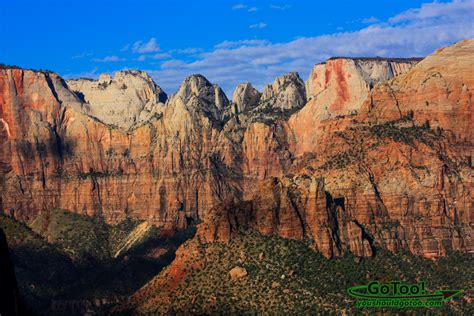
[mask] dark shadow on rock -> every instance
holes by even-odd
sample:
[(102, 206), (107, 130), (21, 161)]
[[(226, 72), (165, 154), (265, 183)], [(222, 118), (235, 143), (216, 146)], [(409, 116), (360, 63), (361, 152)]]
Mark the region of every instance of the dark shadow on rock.
[(19, 292), (15, 274), (13, 265), (10, 256), (7, 243), (6, 237), (2, 229), (0, 229), (0, 315), (20, 315)]

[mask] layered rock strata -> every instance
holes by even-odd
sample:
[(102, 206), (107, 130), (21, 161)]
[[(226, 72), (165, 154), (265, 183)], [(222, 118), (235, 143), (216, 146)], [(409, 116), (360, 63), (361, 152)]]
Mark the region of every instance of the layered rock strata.
[[(17, 218), (26, 220), (45, 210), (59, 207), (83, 214), (103, 216), (107, 221), (116, 222), (128, 217), (143, 219), (170, 230), (184, 228), (189, 218), (204, 220), (198, 234), (206, 241), (227, 240), (242, 226), (253, 228), (264, 234), (276, 234), (289, 238), (312, 240), (314, 248), (328, 257), (337, 256), (349, 251), (359, 256), (371, 256), (378, 246), (395, 251), (404, 250), (429, 257), (436, 257), (452, 250), (473, 251), (472, 232), (473, 207), (472, 162), (472, 105), (474, 40), (467, 40), (437, 51), (419, 63), (414, 60), (380, 60), (337, 58), (315, 67), (306, 85), (295, 72), (280, 77), (261, 94), (249, 85), (238, 86), (231, 103), (220, 88), (198, 74), (188, 77), (176, 93), (160, 106), (160, 114), (126, 131), (93, 116), (93, 102), (75, 92), (56, 74), (4, 67), (0, 71), (0, 170), (2, 190), (0, 207)], [(160, 98), (151, 93), (154, 104)]]

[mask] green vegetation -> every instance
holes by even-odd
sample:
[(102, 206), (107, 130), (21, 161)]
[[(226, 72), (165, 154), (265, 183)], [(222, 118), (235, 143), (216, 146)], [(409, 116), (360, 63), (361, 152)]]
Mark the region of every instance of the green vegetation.
[[(141, 223), (141, 221), (127, 218), (127, 219), (123, 221), (116, 225), (108, 226), (109, 233), (108, 236), (108, 246), (111, 252), (114, 253), (118, 250), (123, 243), (131, 232)], [(158, 237), (159, 231), (155, 228), (156, 229), (154, 232)]]
[(64, 210), (57, 209), (50, 212), (39, 215), (29, 224), (33, 231), (44, 237), (50, 243), (67, 252), (71, 258), (80, 258), (88, 256), (100, 259), (104, 259), (111, 256), (108, 246), (108, 226), (104, 221), (96, 217), (93, 218), (69, 212)]
[(80, 172), (76, 175), (79, 179), (84, 180), (90, 177), (91, 178), (101, 178), (114, 177), (114, 176), (118, 177), (123, 176), (123, 170), (120, 168), (114, 172), (104, 171), (105, 172), (91, 170), (88, 172)]
[(414, 124), (410, 126), (406, 127), (397, 125), (400, 123), (403, 123), (403, 121), (390, 121), (385, 123), (371, 126), (369, 129), (370, 133), (375, 136), (381, 138), (390, 138), (397, 142), (402, 142), (409, 145), (414, 145), (416, 140), (417, 141), (421, 142), (428, 146), (432, 147), (435, 140), (436, 140), (440, 137), (431, 129), (428, 121), (422, 126), (418, 126)]
[[(54, 178), (62, 179), (67, 180), (71, 180), (74, 176), (81, 180), (85, 180), (89, 178), (101, 178), (116, 177), (120, 177), (124, 175), (124, 170), (120, 167), (112, 172), (113, 171), (97, 171), (91, 170), (88, 172), (79, 172), (74, 175), (60, 167), (54, 170), (52, 174)], [(109, 158), (113, 157), (113, 150), (109, 148), (106, 152), (107, 157)]]
[(127, 159), (130, 155), (130, 150), (131, 149), (127, 148), (122, 152), (122, 156), (125, 157), (127, 157)]
[[(154, 304), (154, 313), (201, 314), (302, 314), (321, 312), (337, 314), (351, 314), (357, 312), (353, 299), (346, 294), (347, 287), (364, 284), (372, 280), (387, 281), (400, 279), (410, 283), (426, 279), (427, 290), (433, 290), (454, 288), (469, 291), (473, 288), (474, 267), (472, 265), (472, 254), (453, 253), (436, 261), (420, 258), (410, 254), (395, 254), (380, 250), (375, 257), (361, 259), (350, 255), (330, 260), (311, 250), (306, 243), (274, 237), (266, 237), (253, 232), (246, 232), (241, 234), (227, 244), (215, 243), (200, 246), (205, 258), (195, 257), (190, 261), (200, 261), (204, 264), (202, 269), (190, 269), (188, 277), (170, 296), (170, 304)], [(472, 314), (472, 306), (458, 297), (440, 309), (426, 310), (411, 310), (410, 312), (449, 314)], [(248, 273), (247, 277), (234, 281), (230, 280), (229, 271), (236, 266), (244, 267)], [(373, 313), (382, 311), (375, 309), (366, 312)], [(156, 288), (157, 294), (162, 290)]]
[(78, 272), (71, 260), (65, 252), (50, 244), (24, 224), (20, 223), (9, 217), (0, 214), (0, 226), (6, 234), (11, 256), (15, 266), (16, 275), (21, 293), (24, 299), (30, 306), (34, 306), (36, 310), (43, 310), (48, 308), (49, 304), (45, 297), (53, 297), (67, 286), (71, 282), (78, 277)]
[(45, 244), (43, 240), (40, 236), (36, 234), (29, 228), (24, 224), (4, 215), (0, 215), (0, 227), (8, 238), (8, 242), (10, 247), (24, 244), (29, 244), (37, 247)]
[[(142, 221), (127, 219), (116, 225), (106, 224), (101, 217), (90, 217), (69, 212), (65, 210), (56, 209), (38, 214), (35, 219), (26, 224), (0, 214), (0, 226), (5, 232), (14, 264), (21, 294), (28, 305), (41, 314), (50, 314), (51, 300), (61, 301), (74, 300), (90, 300), (129, 295), (145, 284), (173, 260), (176, 247), (194, 235), (195, 226), (172, 237), (161, 236), (159, 229)], [(73, 310), (82, 315), (86, 310)], [(154, 254), (157, 249), (159, 254)]]
[(271, 104), (270, 100), (264, 103), (260, 104), (255, 108), (245, 112), (244, 113), (249, 115), (250, 122), (258, 122), (263, 123), (269, 126), (275, 125), (279, 121), (285, 121), (289, 119), (291, 115), (298, 111), (302, 107), (297, 107), (289, 109), (283, 109), (275, 107)]
[(351, 148), (351, 149), (335, 155), (329, 159), (325, 161), (325, 163), (319, 168), (322, 170), (338, 169), (342, 169), (353, 163), (363, 160), (365, 157), (365, 151), (354, 149), (356, 148)]
[(53, 171), (53, 177), (56, 178), (61, 179), (61, 178), (65, 179), (69, 179), (70, 177), (69, 173), (67, 171), (60, 167), (59, 167)]
[(397, 220), (387, 220), (383, 222), (382, 223), (382, 228), (389, 231), (396, 228), (401, 226), (400, 222)]
[[(184, 267), (189, 276), (172, 292), (167, 294), (171, 302), (165, 304), (155, 303), (150, 313), (204, 314), (306, 314), (310, 312), (356, 313), (354, 300), (346, 294), (346, 288), (373, 280), (383, 281), (402, 280), (409, 282), (426, 281), (428, 290), (448, 289), (452, 288), (465, 290), (467, 295), (472, 295), (474, 269), (471, 254), (453, 253), (436, 261), (429, 260), (405, 253), (395, 254), (379, 249), (375, 257), (361, 259), (348, 254), (341, 258), (329, 260), (312, 250), (307, 242), (264, 236), (252, 231), (238, 233), (229, 243), (200, 244), (196, 239), (187, 242), (198, 247), (199, 253), (189, 251), (191, 263), (202, 263), (202, 268)], [(118, 258), (111, 257), (137, 229), (143, 222), (132, 220), (126, 220), (117, 225), (108, 225), (100, 219), (70, 213), (62, 209), (39, 215), (30, 225), (33, 229), (6, 216), (0, 216), (0, 226), (7, 235), (21, 291), (27, 303), (38, 311), (47, 313), (51, 300), (88, 299), (129, 295), (141, 287), (173, 260), (175, 248), (194, 235), (194, 227), (171, 238), (161, 237), (157, 228), (150, 229)], [(409, 312), (449, 314), (472, 314), (471, 304), (461, 298), (457, 298), (440, 309), (426, 310), (414, 310)], [(245, 268), (248, 275), (240, 280), (230, 281), (229, 271), (236, 266)], [(147, 255), (157, 247), (169, 250), (157, 258)], [(155, 288), (156, 294), (162, 293), (162, 288)], [(370, 313), (381, 312), (375, 309), (366, 311)], [(397, 227), (397, 221), (389, 224)]]
[[(336, 131), (334, 134), (345, 142), (349, 149), (343, 152), (337, 153), (329, 156), (326, 160), (318, 169), (322, 170), (339, 169), (345, 168), (352, 164), (359, 164), (367, 161), (370, 156), (370, 151), (377, 149), (388, 141), (392, 141), (415, 147), (420, 143), (429, 147), (438, 155), (440, 160), (447, 164), (455, 172), (458, 168), (457, 164), (449, 159), (442, 149), (444, 147), (439, 145), (444, 136), (441, 128), (431, 129), (429, 121), (427, 121), (422, 125), (416, 125), (413, 119), (413, 113), (409, 112), (404, 118), (373, 125), (354, 121), (355, 125), (343, 131)], [(429, 171), (426, 166), (422, 166), (410, 165), (413, 170)], [(465, 164), (469, 164), (467, 158)]]
[(107, 82), (102, 82), (98, 84), (98, 86), (99, 90), (105, 90), (109, 85), (109, 83)]

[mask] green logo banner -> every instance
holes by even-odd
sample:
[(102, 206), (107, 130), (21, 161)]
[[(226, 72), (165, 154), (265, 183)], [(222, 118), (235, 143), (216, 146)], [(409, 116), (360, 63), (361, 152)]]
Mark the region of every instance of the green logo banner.
[(361, 308), (381, 307), (394, 308), (434, 307), (441, 307), (446, 302), (460, 295), (463, 290), (441, 290), (434, 292), (428, 293), (425, 288), (425, 282), (423, 281), (417, 284), (407, 284), (401, 281), (392, 281), (388, 283), (380, 283), (376, 281), (372, 281), (366, 285), (360, 285), (349, 288), (347, 291), (349, 295), (357, 299), (356, 307)]

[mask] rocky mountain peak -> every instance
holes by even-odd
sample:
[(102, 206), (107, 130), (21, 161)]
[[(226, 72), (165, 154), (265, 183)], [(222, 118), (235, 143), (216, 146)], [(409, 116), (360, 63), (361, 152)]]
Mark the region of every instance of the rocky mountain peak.
[[(105, 82), (109, 83), (111, 82), (113, 78), (110, 74), (106, 73), (103, 73), (99, 75), (98, 81), (101, 82)], [(80, 78), (79, 80), (81, 80)]]
[(306, 103), (306, 91), (304, 82), (296, 72), (291, 72), (278, 77), (271, 85), (267, 85), (262, 94), (260, 101), (260, 103), (264, 103), (273, 108), (278, 108), (282, 110), (286, 110), (300, 108)]
[(221, 88), (216, 84), (214, 84), (213, 87), (214, 87), (215, 103), (218, 109), (222, 109), (226, 108), (229, 104), (229, 101), (227, 97)]
[(115, 78), (117, 78), (129, 76), (141, 77), (141, 78), (152, 81), (153, 80), (149, 74), (145, 71), (140, 70), (136, 69), (131, 69), (133, 70), (125, 70), (119, 71), (115, 73)]
[[(0, 179), (0, 198), (3, 208), (19, 219), (28, 221), (47, 209), (65, 209), (88, 215), (100, 215), (109, 222), (118, 222), (127, 218), (146, 220), (168, 231), (185, 228), (187, 218), (216, 220), (203, 222), (210, 236), (231, 236), (234, 223), (257, 227), (262, 234), (298, 239), (307, 238), (314, 241), (313, 248), (329, 257), (351, 252), (358, 256), (371, 256), (373, 244), (391, 251), (405, 250), (428, 257), (441, 256), (452, 250), (473, 252), (473, 230), (470, 224), (472, 180), (472, 104), (474, 39), (440, 50), (405, 73), (371, 89), (364, 77), (376, 79), (405, 66), (369, 60), (335, 59), (315, 67), (309, 82), (313, 90), (312, 99), (303, 106), (306, 96), (303, 82), (295, 72), (282, 76), (264, 90), (264, 94), (253, 109), (222, 124), (224, 115), (230, 111), (227, 99), (221, 89), (199, 75), (189, 76), (164, 107), (163, 119), (155, 124), (147, 124), (126, 132), (110, 128), (76, 110), (80, 105), (73, 90), (81, 93), (90, 104), (92, 113), (103, 119), (135, 118), (146, 109), (159, 109), (155, 87), (142, 78), (141, 74), (105, 75), (98, 80), (73, 80), (63, 86), (59, 76), (18, 69), (0, 69)], [(245, 97), (252, 89), (247, 84), (237, 96)], [(359, 110), (350, 118), (344, 116), (353, 110)]]
[(79, 95), (90, 105), (90, 111), (88, 114), (97, 118), (107, 124), (119, 127), (126, 130), (143, 123), (149, 120), (162, 112), (163, 106), (167, 99), (166, 93), (153, 80), (146, 72), (137, 70), (118, 71), (113, 78), (110, 74), (101, 74), (97, 80), (81, 79), (68, 81), (69, 87)]
[(228, 109), (229, 101), (221, 88), (217, 85), (210, 82), (203, 76), (199, 74), (193, 74), (195, 75), (188, 76), (181, 85), (177, 93), (173, 97), (170, 103), (173, 103), (176, 98), (180, 98), (185, 103), (186, 107), (203, 111), (209, 115), (215, 120), (220, 120), (222, 116), (222, 112)]
[(233, 103), (234, 105), (232, 109), (233, 113), (236, 114), (241, 113), (247, 110), (255, 107), (258, 103), (260, 99), (261, 94), (258, 90), (253, 87), (251, 83), (247, 82), (246, 83), (242, 83), (237, 86), (233, 94)]
[(307, 82), (307, 92), (309, 99), (314, 99), (317, 104), (318, 114), (321, 119), (325, 119), (332, 118), (343, 115), (354, 115), (358, 113), (360, 107), (367, 97), (369, 92), (377, 85), (406, 72), (414, 66), (420, 60), (416, 58), (359, 58), (337, 57), (330, 59), (323, 63), (315, 65)]
[(208, 80), (203, 76), (199, 74), (193, 74), (195, 75), (188, 76), (181, 85), (177, 93), (177, 95), (187, 101), (194, 96), (205, 100), (211, 103), (215, 102), (217, 98), (227, 97), (218, 95), (224, 92), (216, 85), (214, 85)]

